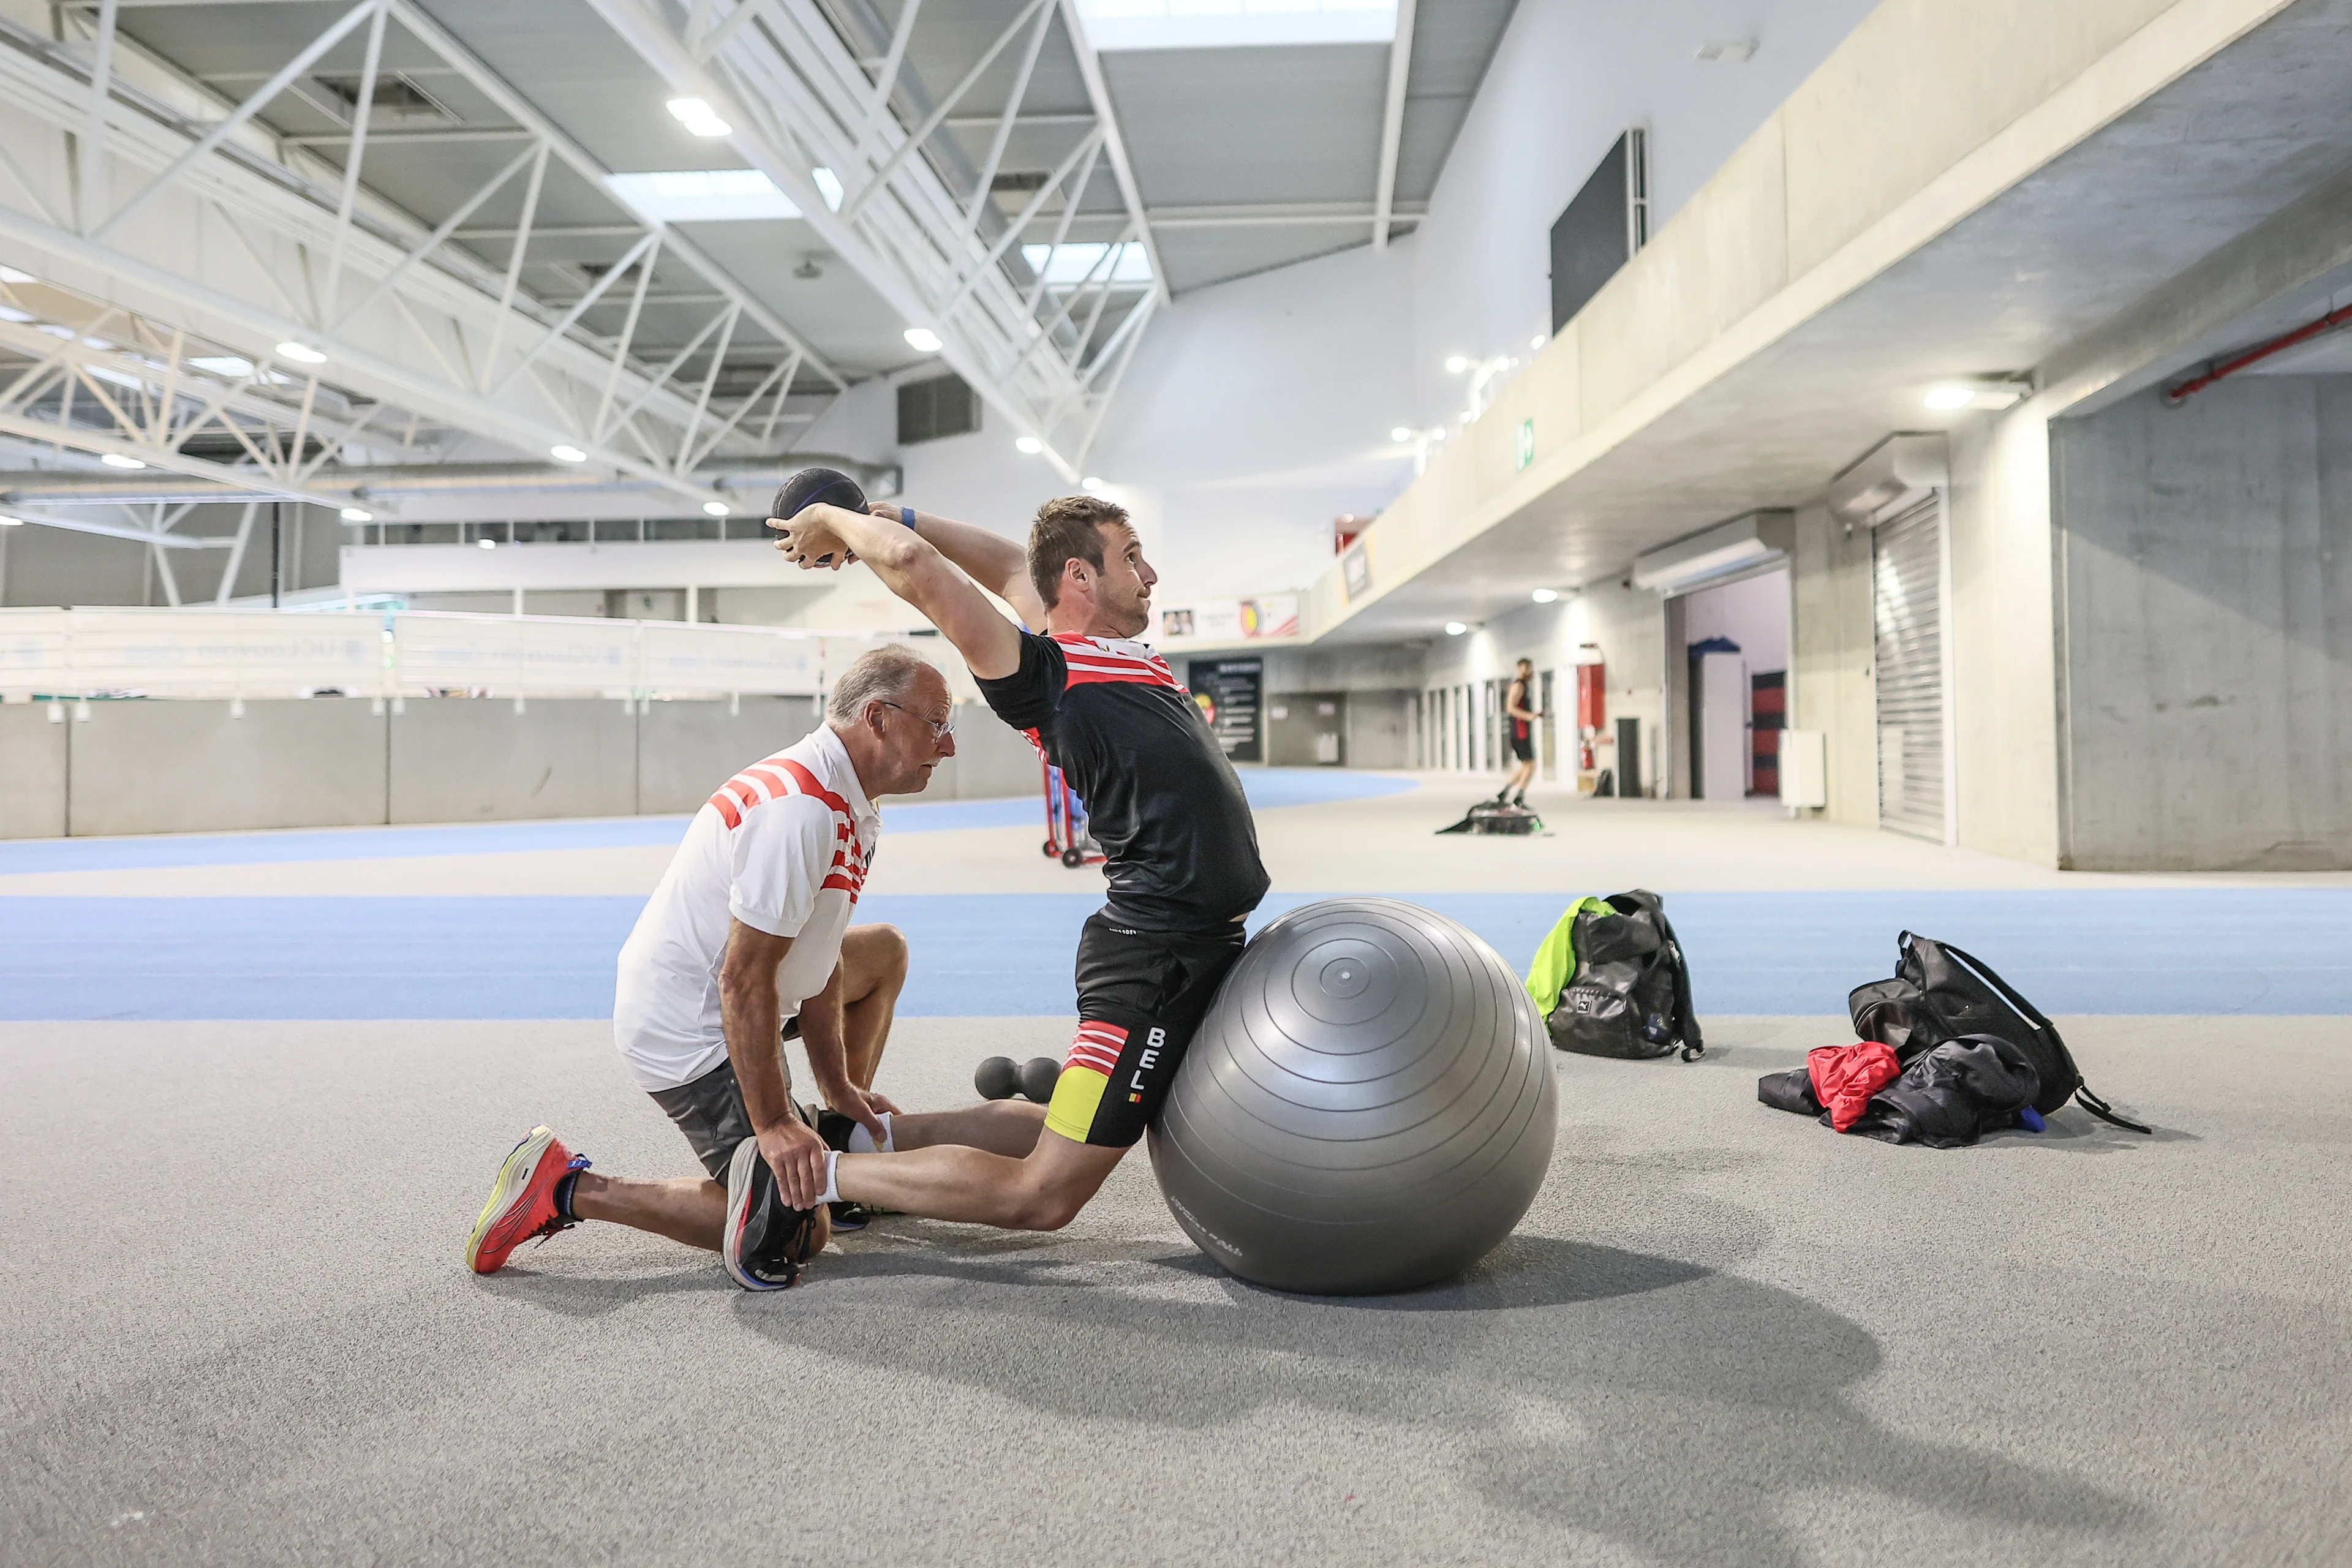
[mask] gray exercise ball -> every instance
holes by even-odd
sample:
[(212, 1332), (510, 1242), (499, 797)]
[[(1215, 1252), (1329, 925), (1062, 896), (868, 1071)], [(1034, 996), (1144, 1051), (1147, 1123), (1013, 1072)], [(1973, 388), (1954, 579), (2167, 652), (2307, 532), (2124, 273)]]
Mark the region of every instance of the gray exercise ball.
[(1477, 936), (1448, 918), (1397, 900), (1347, 898), (1308, 904), (1265, 927), (1234, 964), (1188, 1049), (1149, 1142), (1153, 1166), (1175, 1219), (1203, 1251), (1235, 1276), (1276, 1289), (1316, 1295), (1402, 1291), (1459, 1274), (1511, 1233), (1543, 1183), (1554, 1148), (1558, 1100), (1545, 1031), (1531, 999), (1508, 964)]

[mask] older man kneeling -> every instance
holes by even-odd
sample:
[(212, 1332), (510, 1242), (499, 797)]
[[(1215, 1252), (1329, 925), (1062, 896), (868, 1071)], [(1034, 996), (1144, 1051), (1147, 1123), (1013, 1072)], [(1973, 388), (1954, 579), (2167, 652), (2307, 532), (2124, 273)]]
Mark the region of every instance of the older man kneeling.
[[(681, 1130), (709, 1179), (639, 1179), (596, 1174), (545, 1125), (531, 1130), (506, 1158), (465, 1248), (475, 1272), (496, 1272), (519, 1244), (592, 1219), (617, 1223), (720, 1253), (730, 1273), (746, 1289), (786, 1288), (837, 1224), (863, 1224), (852, 1205), (791, 1207), (779, 1183), (821, 1189), (829, 1152), (909, 1149), (950, 1142), (1020, 1156), (1034, 1146), (1044, 1110), (1004, 1101), (940, 1115), (903, 1116), (871, 1088), (908, 962), (904, 938), (891, 926), (849, 924), (879, 837), (877, 795), (919, 793), (940, 762), (954, 754), (951, 696), (940, 673), (907, 648), (892, 645), (864, 654), (835, 684), (823, 723), (806, 739), (736, 773), (700, 810), (620, 954), (614, 1031), (631, 1074)], [(802, 1037), (825, 1110), (796, 1103), (780, 1043)]]

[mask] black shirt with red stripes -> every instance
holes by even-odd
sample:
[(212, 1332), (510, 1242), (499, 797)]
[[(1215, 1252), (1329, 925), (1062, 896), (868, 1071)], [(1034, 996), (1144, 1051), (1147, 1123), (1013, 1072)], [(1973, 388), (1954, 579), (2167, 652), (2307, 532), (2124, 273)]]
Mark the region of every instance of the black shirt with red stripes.
[(1213, 931), (1254, 909), (1268, 889), (1246, 797), (1201, 711), (1165, 662), (1139, 643), (1067, 634), (1043, 636), (1024, 631), (1020, 668), (1013, 675), (977, 682), (993, 711), (1029, 738), (1049, 763), (1060, 768), (1089, 813), (1092, 834), (1105, 850), (1109, 886), (1106, 914), (1118, 926), (1142, 931)]

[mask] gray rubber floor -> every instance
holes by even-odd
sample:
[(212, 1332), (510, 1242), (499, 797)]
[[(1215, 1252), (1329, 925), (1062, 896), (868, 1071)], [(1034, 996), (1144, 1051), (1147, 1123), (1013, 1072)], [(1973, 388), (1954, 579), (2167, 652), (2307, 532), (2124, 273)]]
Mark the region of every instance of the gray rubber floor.
[[(575, 1229), (483, 1281), (461, 1271), (461, 1240), (507, 1145), (542, 1118), (609, 1171), (689, 1173), (684, 1143), (624, 1079), (600, 1025), (12, 1025), (0, 1029), (0, 1163), (8, 1264), (0, 1286), (0, 1561), (32, 1563), (2340, 1563), (2352, 1559), (2350, 1024), (2343, 1020), (2071, 1020), (2066, 1027), (2095, 1086), (2163, 1128), (2144, 1140), (2065, 1112), (2049, 1134), (1944, 1153), (1844, 1138), (1755, 1103), (1754, 1078), (1845, 1036), (1839, 1020), (1715, 1019), (1702, 1064), (1561, 1061), (1563, 1126), (1552, 1180), (1517, 1237), (1461, 1284), (1395, 1300), (1285, 1298), (1234, 1283), (1196, 1256), (1168, 1219), (1139, 1154), (1067, 1233), (1026, 1238), (897, 1219), (847, 1240), (794, 1292), (747, 1297), (707, 1257), (614, 1229)], [(911, 1105), (956, 1097), (977, 1057), (1058, 1049), (1060, 1020), (903, 1023), (883, 1083)]]

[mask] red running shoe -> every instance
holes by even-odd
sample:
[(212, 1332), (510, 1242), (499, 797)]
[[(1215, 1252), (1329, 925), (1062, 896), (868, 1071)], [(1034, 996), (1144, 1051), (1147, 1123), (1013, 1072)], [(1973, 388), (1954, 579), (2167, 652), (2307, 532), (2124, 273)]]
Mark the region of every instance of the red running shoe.
[(576, 1223), (559, 1215), (553, 1188), (570, 1172), (589, 1168), (589, 1159), (574, 1156), (551, 1129), (543, 1125), (534, 1128), (508, 1155), (466, 1246), (467, 1265), (478, 1275), (495, 1272), (504, 1265), (512, 1250), (526, 1240), (550, 1236)]

